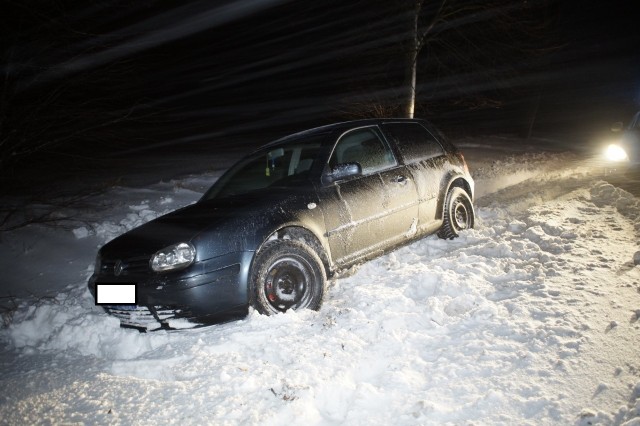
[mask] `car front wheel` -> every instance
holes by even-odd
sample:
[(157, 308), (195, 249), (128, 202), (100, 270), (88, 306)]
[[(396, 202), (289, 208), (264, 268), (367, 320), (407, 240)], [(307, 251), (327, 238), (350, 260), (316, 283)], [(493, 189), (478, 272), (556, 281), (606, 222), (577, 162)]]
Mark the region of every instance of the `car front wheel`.
[(261, 313), (268, 315), (286, 311), (292, 309), (296, 310), (305, 308), (318, 310), (322, 302), (326, 278), (324, 268), (320, 259), (314, 251), (302, 242), (294, 240), (276, 240), (268, 242), (257, 252), (252, 268), (251, 275), (250, 304)]
[(452, 239), (458, 237), (460, 232), (466, 229), (473, 228), (475, 217), (473, 206), (469, 195), (461, 187), (452, 187), (449, 191), (446, 198), (444, 207), (443, 224), (438, 234), (439, 237), (445, 239)]

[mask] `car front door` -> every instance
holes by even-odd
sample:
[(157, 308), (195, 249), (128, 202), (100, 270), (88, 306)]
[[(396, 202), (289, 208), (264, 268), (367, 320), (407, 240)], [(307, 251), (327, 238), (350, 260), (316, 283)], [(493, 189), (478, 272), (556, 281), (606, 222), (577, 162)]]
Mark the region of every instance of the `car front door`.
[(357, 163), (361, 169), (361, 174), (324, 184), (319, 190), (320, 202), (324, 214), (328, 240), (334, 261), (339, 265), (350, 263), (373, 252), (379, 252), (405, 238), (414, 234), (417, 222), (418, 208), (416, 187), (410, 174), (396, 159), (388, 144), (382, 136), (377, 126), (369, 126), (352, 130), (341, 135), (334, 148), (326, 168), (328, 174), (342, 165)]

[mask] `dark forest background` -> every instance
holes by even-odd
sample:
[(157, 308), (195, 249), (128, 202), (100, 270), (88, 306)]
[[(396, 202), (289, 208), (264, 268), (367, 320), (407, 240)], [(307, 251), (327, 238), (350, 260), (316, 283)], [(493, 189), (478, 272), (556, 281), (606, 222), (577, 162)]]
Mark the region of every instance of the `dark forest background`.
[(635, 2), (531, 1), (473, 1), (386, 0), (309, 2), (284, 0), (88, 2), (76, 1), (6, 1), (1, 2), (0, 176), (3, 192), (18, 192), (66, 174), (76, 175), (126, 159), (128, 164), (154, 156), (190, 152), (214, 156), (233, 150), (247, 150), (286, 134), (335, 121), (378, 116), (405, 116), (412, 58), (417, 40), (415, 117), (427, 118), (453, 137), (498, 134), (557, 138), (577, 144), (606, 133), (612, 121), (627, 121), (640, 102), (640, 39)]

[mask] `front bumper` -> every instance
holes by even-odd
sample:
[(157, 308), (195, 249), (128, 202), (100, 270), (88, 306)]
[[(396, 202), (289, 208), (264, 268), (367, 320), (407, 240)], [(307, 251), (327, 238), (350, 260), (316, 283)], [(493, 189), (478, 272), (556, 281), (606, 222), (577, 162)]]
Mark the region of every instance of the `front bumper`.
[(104, 307), (107, 312), (119, 318), (121, 325), (148, 329), (161, 328), (179, 328), (185, 326), (185, 322), (196, 324), (221, 322), (245, 316), (248, 308), (248, 281), (249, 269), (254, 252), (245, 251), (231, 253), (194, 264), (182, 271), (160, 274), (141, 267), (139, 259), (120, 261), (126, 265), (133, 265), (129, 269), (125, 267), (123, 272), (116, 276), (109, 260), (103, 262), (104, 266), (91, 277), (88, 286), (95, 300), (96, 294), (96, 284), (136, 284), (136, 294), (137, 306), (128, 306), (110, 305)]

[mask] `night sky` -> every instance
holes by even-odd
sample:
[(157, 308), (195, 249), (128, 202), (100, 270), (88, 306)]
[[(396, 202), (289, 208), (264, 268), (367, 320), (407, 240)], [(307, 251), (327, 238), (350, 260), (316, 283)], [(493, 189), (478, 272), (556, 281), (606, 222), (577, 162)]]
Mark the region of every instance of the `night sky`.
[[(397, 100), (404, 80), (403, 43), (407, 38), (403, 19), (398, 19), (398, 3), (380, 0), (303, 2), (282, 0), (89, 2), (83, 1), (24, 1), (2, 1), (2, 85), (0, 134), (2, 179), (6, 183), (26, 172), (57, 164), (66, 169), (118, 158), (144, 158), (148, 152), (201, 152), (211, 155), (240, 147), (247, 150), (279, 136), (334, 121), (371, 116), (373, 104), (382, 104), (389, 115), (398, 115)], [(508, 133), (525, 134), (534, 116), (533, 135), (578, 140), (606, 131), (613, 121), (626, 121), (640, 105), (640, 36), (637, 1), (533, 1), (461, 2), (457, 4), (493, 5), (438, 27), (438, 37), (420, 53), (416, 117), (427, 118), (453, 136)], [(428, 3), (421, 23), (428, 22), (438, 2)]]

